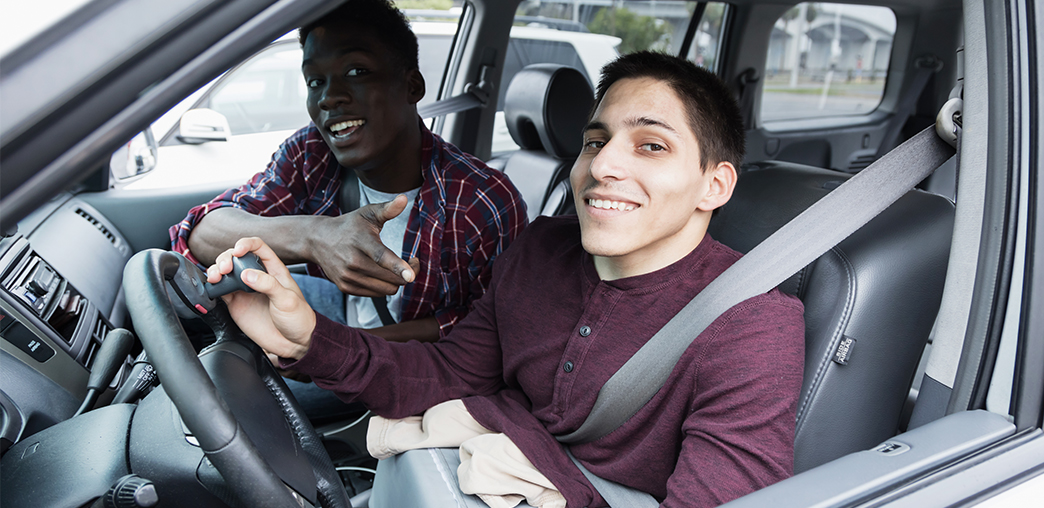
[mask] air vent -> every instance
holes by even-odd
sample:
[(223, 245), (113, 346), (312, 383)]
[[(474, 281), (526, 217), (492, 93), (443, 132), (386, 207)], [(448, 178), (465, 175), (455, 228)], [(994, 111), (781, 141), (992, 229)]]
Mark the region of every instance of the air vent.
[(89, 371), (92, 367), (98, 350), (105, 337), (112, 327), (108, 322), (99, 316), (92, 329), (90, 338), (88, 339), (86, 352), (82, 358), (82, 363)]
[(100, 346), (99, 343), (93, 340), (88, 341), (88, 348), (86, 353), (83, 358), (83, 365), (89, 370), (92, 368), (97, 352)]
[(93, 336), (97, 341), (102, 342), (104, 341), (106, 335), (107, 335), (111, 328), (105, 321), (99, 318), (95, 325), (93, 332)]
[(87, 220), (105, 236), (112, 244), (118, 248), (119, 246), (117, 237), (111, 232), (99, 221), (86, 211), (81, 208), (77, 208), (76, 213)]
[(870, 154), (857, 155), (851, 158), (848, 165), (848, 172), (854, 173), (858, 172), (867, 167), (876, 160), (876, 153)]

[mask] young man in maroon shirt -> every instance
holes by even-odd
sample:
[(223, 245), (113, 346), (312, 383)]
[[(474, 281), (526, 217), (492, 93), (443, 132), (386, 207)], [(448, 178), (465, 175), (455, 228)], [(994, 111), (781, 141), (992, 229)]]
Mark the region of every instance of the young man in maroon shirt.
[[(211, 281), (231, 269), (231, 256), (253, 251), (263, 259), (269, 274), (246, 270), (242, 279), (259, 292), (225, 297), (234, 318), (252, 339), (281, 358), (281, 365), (310, 374), (316, 382), (347, 400), (360, 400), (383, 418), (404, 418), (459, 398), (469, 426), (506, 436), (569, 506), (604, 506), (604, 502), (553, 437), (577, 430), (592, 408), (600, 388), (655, 332), (740, 255), (705, 234), (713, 211), (731, 198), (743, 152), (744, 135), (739, 112), (729, 91), (714, 75), (675, 57), (650, 52), (623, 56), (604, 68), (593, 115), (583, 134), (585, 147), (570, 173), (578, 216), (536, 220), (496, 262), (490, 288), (470, 314), (439, 344), (391, 344), (354, 329), (339, 326), (311, 311), (279, 259), (259, 239), (245, 239), (219, 257), (209, 273)], [(792, 473), (794, 420), (802, 377), (804, 327), (801, 302), (774, 289), (731, 308), (695, 339), (654, 398), (619, 429), (595, 441), (571, 446), (571, 453), (594, 474), (651, 493), (666, 506), (714, 506), (787, 477)]]

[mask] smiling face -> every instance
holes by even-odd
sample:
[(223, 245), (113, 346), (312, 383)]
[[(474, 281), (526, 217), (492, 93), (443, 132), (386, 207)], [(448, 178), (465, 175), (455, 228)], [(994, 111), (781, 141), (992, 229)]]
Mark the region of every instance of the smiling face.
[(386, 171), (402, 166), (395, 162), (406, 154), (415, 137), (419, 144), (419, 128), (415, 104), (424, 96), (424, 81), (417, 69), (406, 69), (398, 63), (392, 51), (368, 30), (351, 27), (330, 28), (321, 25), (309, 33), (304, 45), (302, 70), (308, 89), (307, 108), (310, 116), (340, 164), (364, 172), (376, 169)]
[(712, 211), (729, 200), (736, 178), (735, 168), (728, 162), (716, 163), (701, 172), (699, 144), (688, 124), (685, 106), (670, 85), (652, 78), (629, 78), (619, 80), (611, 86), (598, 106), (584, 133), (584, 148), (573, 167), (570, 176), (585, 250), (594, 256), (595, 265), (602, 279), (615, 279), (643, 274), (663, 268), (685, 256), (697, 246), (705, 235)]

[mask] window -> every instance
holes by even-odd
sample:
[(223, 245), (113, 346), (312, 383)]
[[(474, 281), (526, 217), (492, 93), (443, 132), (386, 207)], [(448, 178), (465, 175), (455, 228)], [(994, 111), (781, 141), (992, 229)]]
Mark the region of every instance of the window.
[[(157, 154), (148, 153), (144, 134), (113, 155), (111, 166), (119, 187), (130, 189), (166, 188), (220, 182), (224, 184), (241, 183), (265, 168), (282, 141), (311, 121), (306, 109), (307, 89), (301, 71), (302, 51), (294, 30), (276, 40), (254, 57), (198, 90), (154, 122), (151, 127), (159, 146)], [(434, 102), (446, 67), (449, 51), (462, 11), (461, 0), (414, 0), (395, 2), (406, 14), (419, 41), (419, 66), (426, 83), (426, 93), (419, 106)], [(228, 121), (230, 135), (228, 140), (188, 144), (178, 138), (181, 118), (189, 109), (211, 108)], [(156, 169), (141, 175), (139, 167), (153, 163)]]
[(882, 98), (896, 24), (895, 14), (886, 7), (823, 3), (801, 3), (786, 11), (776, 22), (773, 28), (768, 49), (760, 114), (761, 120), (765, 122), (796, 119), (866, 114), (876, 109)]
[(289, 41), (271, 47), (234, 72), (230, 78), (219, 84), (210, 97), (208, 107), (227, 117), (232, 136), (282, 130), (294, 130), (308, 124), (310, 120), (304, 105), (307, 95), (307, 90), (300, 71), (302, 54), (299, 44), (294, 41)]
[(728, 12), (728, 4), (717, 2), (708, 2), (703, 14), (699, 22), (687, 55), (688, 59), (713, 72), (717, 72), (719, 59), (721, 52), (721, 41)]

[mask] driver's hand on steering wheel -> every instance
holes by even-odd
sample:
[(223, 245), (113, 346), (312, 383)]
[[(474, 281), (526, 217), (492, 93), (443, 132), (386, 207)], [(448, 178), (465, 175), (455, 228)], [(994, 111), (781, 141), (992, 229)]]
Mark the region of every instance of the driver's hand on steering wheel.
[(300, 359), (307, 352), (316, 322), (315, 312), (310, 308), (286, 266), (259, 237), (239, 239), (233, 248), (221, 253), (207, 271), (208, 282), (215, 283), (221, 280), (222, 275), (231, 273), (233, 269), (232, 256), (241, 257), (253, 251), (261, 260), (268, 273), (251, 269), (242, 271), (242, 281), (257, 293), (236, 291), (222, 297), (229, 309), (231, 316), (243, 332), (266, 351), (287, 359)]

